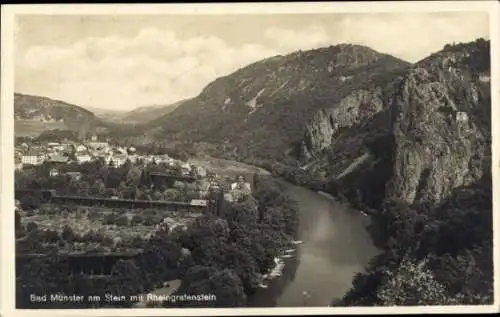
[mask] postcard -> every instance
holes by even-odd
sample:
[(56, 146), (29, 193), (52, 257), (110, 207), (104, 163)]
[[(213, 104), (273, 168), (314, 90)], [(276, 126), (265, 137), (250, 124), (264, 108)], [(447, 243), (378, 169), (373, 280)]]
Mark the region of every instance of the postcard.
[(202, 4), (51, 4), (2, 6), (1, 202), (2, 206), (2, 315), (9, 316), (279, 315), (498, 312), (498, 222), (492, 209), (499, 207), (493, 188), (499, 177), (498, 135), (499, 69), (498, 3), (489, 1), (385, 2), (345, 2)]

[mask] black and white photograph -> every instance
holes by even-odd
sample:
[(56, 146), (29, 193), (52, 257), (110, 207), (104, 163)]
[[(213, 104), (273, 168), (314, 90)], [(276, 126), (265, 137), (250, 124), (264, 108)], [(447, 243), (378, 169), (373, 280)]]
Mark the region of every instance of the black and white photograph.
[(342, 308), (375, 309), (415, 308), (495, 311), (494, 254), (493, 180), (499, 175), (499, 158), (492, 144), (498, 107), (498, 45), (498, 4), (486, 1), (388, 4), (370, 2), (140, 5), (2, 5), (2, 134), (1, 177), (2, 229), (2, 312), (18, 313), (29, 310), (42, 314), (64, 309), (63, 314), (120, 311), (132, 314), (231, 314), (273, 313), (303, 314), (310, 311), (332, 313)]

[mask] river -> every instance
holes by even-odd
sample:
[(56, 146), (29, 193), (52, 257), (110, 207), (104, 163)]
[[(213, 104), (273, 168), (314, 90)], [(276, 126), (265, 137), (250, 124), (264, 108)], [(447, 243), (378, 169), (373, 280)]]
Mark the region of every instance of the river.
[[(289, 183), (285, 183), (287, 193), (297, 201), (299, 206), (300, 220), (298, 239), (304, 242), (298, 246), (296, 257), (288, 260), (282, 276), (270, 282), (268, 289), (260, 289), (247, 300), (250, 307), (257, 307), (329, 306), (334, 298), (340, 298), (351, 288), (353, 276), (358, 272), (362, 272), (369, 261), (377, 252), (366, 229), (369, 222), (369, 217), (364, 216), (360, 211), (354, 210), (330, 197)], [(302, 294), (305, 290), (308, 294), (307, 298)]]
[[(354, 275), (358, 272), (362, 272), (369, 261), (377, 252), (366, 229), (370, 219), (359, 211), (351, 208), (326, 195), (283, 181), (287, 194), (296, 200), (299, 208), (300, 222), (298, 239), (304, 242), (297, 247), (296, 257), (287, 260), (282, 276), (271, 281), (267, 289), (258, 289), (256, 293), (248, 298), (248, 307), (270, 307), (327, 306), (336, 298), (340, 298), (351, 288)], [(241, 173), (257, 173), (270, 176), (269, 172), (257, 167), (238, 162), (211, 158), (204, 158), (191, 162), (221, 174), (234, 175)], [(306, 300), (303, 295), (304, 290), (310, 295)]]

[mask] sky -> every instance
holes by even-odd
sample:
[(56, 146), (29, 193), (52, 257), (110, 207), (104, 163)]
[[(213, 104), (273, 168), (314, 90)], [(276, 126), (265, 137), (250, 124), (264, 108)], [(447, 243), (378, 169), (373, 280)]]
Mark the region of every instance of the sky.
[(58, 99), (85, 107), (112, 110), (127, 110), (150, 105), (167, 105), (186, 98), (195, 97), (209, 83), (219, 77), (227, 75), (246, 65), (271, 56), (343, 43), (366, 45), (382, 53), (387, 53), (410, 62), (415, 62), (439, 50), (447, 43), (472, 41), (480, 37), (489, 38), (489, 24), (487, 12), (407, 13), (394, 13), (268, 14), (178, 15), (17, 15), (15, 23), (15, 91)]

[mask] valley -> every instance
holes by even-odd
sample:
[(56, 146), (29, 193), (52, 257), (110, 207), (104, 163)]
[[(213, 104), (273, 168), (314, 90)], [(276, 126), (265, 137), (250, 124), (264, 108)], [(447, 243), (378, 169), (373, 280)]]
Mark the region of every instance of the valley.
[[(134, 116), (137, 121), (107, 123), (91, 114), (78, 131), (101, 127), (98, 137), (127, 146), (134, 146), (152, 154), (173, 153), (190, 163), (232, 178), (238, 175), (258, 175), (280, 179), (281, 188), (270, 186), (279, 199), (273, 201), (273, 209), (264, 209), (267, 196), (263, 192), (260, 203), (248, 202), (251, 206), (233, 206), (236, 211), (243, 211), (238, 221), (226, 214), (224, 220), (236, 221), (234, 232), (242, 244), (259, 241), (258, 234), (262, 228), (254, 222), (257, 212), (270, 211), (267, 225), (279, 227), (280, 199), (288, 195), (297, 203), (300, 221), (298, 235), (304, 242), (294, 264), (281, 282), (250, 295), (257, 279), (233, 266), (243, 281), (238, 290), (244, 289), (250, 306), (312, 306), (316, 305), (361, 306), (481, 304), (492, 303), (492, 215), (490, 42), (481, 38), (471, 42), (448, 45), (415, 63), (409, 63), (365, 46), (343, 44), (264, 59), (210, 82), (196, 97), (181, 101), (166, 112), (153, 107), (149, 115), (140, 118), (137, 111)], [(219, 268), (229, 260), (212, 254), (220, 247), (247, 264), (253, 261), (232, 247), (227, 236), (220, 232), (221, 240), (210, 240), (209, 246), (190, 240), (184, 244), (197, 248), (198, 260), (208, 258)], [(220, 285), (208, 278), (216, 273), (231, 280), (232, 272), (197, 267), (188, 273), (193, 276), (207, 276), (207, 281)], [(196, 281), (185, 278), (183, 291), (204, 289)], [(255, 236), (247, 241), (237, 226), (248, 229)], [(270, 254), (258, 248), (253, 255), (270, 260)], [(249, 264), (252, 268), (268, 267), (267, 263)], [(203, 230), (194, 230), (191, 235), (203, 237)], [(307, 304), (301, 294), (304, 290), (310, 293)], [(316, 192), (322, 191), (333, 196), (333, 201)], [(283, 234), (286, 230), (280, 227), (276, 234)], [(232, 302), (242, 303), (240, 295)], [(466, 275), (467, 282), (457, 278)], [(62, 121), (73, 122), (72, 116)]]

